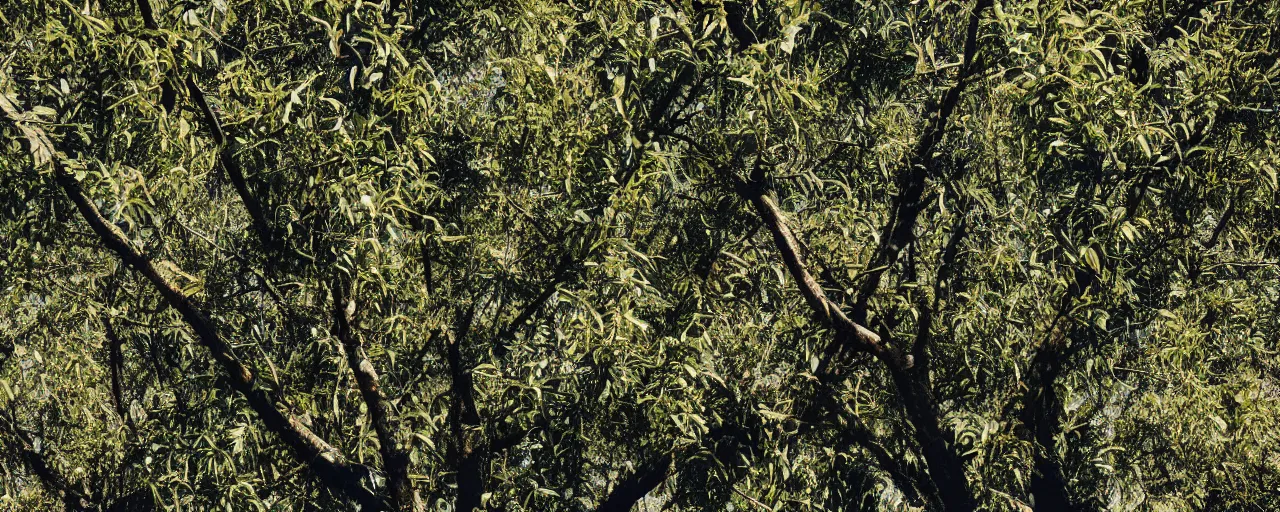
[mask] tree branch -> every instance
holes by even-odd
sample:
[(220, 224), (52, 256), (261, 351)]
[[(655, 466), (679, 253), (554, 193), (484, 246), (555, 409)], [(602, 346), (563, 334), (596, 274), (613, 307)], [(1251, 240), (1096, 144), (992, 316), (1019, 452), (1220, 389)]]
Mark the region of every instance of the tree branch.
[(673, 454), (667, 453), (652, 460), (637, 469), (633, 474), (613, 488), (606, 498), (597, 508), (596, 512), (628, 512), (640, 501), (671, 475), (674, 459)]
[(279, 249), (263, 206), (251, 192), (238, 161), (235, 157), (235, 145), (228, 140), (216, 113), (212, 108), (203, 92), (191, 74), (186, 76), (186, 85), (189, 93), (202, 111), (214, 139), (219, 148), (219, 161), (249, 214), (254, 229), (265, 248), (270, 251)]
[(114, 329), (109, 319), (102, 319), (108, 345), (108, 354), (111, 373), (112, 396), (116, 410), (122, 421), (132, 427), (132, 420), (127, 411), (127, 407), (123, 395), (123, 356), (121, 348), (123, 342)]
[[(1193, 17), (1212, 4), (1212, 0), (1191, 0), (1186, 2), (1178, 12), (1164, 23), (1152, 35), (1153, 46), (1158, 46), (1166, 41), (1179, 37), (1183, 33), (1182, 26)], [(1145, 85), (1149, 77), (1150, 71), (1150, 62), (1147, 47), (1143, 44), (1139, 44), (1133, 48), (1130, 58), (1130, 69), (1129, 78), (1132, 83), (1139, 86)]]
[(27, 467), (40, 481), (47, 491), (55, 495), (62, 501), (67, 512), (84, 512), (97, 510), (85, 494), (74, 488), (65, 477), (49, 464), (42, 450), (37, 450), (35, 443), (30, 434), (17, 425), (16, 419), (7, 418), (0, 414), (0, 425), (10, 434), (4, 442), (10, 452), (16, 454)]
[(851, 424), (844, 428), (837, 441), (841, 446), (841, 451), (851, 445), (855, 445), (868, 453), (875, 460), (876, 464), (888, 474), (895, 487), (911, 502), (918, 503), (922, 501), (922, 497), (917, 487), (927, 481), (927, 477), (911, 469), (886, 449), (874, 433), (861, 422)]
[(917, 366), (917, 370), (924, 378), (928, 378), (928, 370), (930, 362), (929, 348), (932, 342), (932, 329), (936, 311), (940, 303), (944, 285), (954, 274), (960, 243), (968, 233), (967, 218), (962, 218), (953, 228), (943, 252), (942, 258), (934, 284), (934, 296), (931, 304), (921, 303), (921, 314), (915, 343), (911, 349)]
[(1234, 196), (1230, 198), (1224, 212), (1221, 215), (1211, 234), (1210, 238), (1202, 244), (1203, 248), (1207, 251), (1216, 246), (1220, 236), (1227, 226), (1233, 216), (1236, 212), (1238, 203), (1244, 195), (1245, 187), (1241, 186)]
[(467, 337), (474, 319), (476, 307), (473, 302), (459, 318), (455, 335), (447, 337), (447, 358), (450, 369), (451, 381), (450, 424), (455, 441), (458, 494), (454, 509), (461, 512), (469, 512), (481, 506), (481, 498), (484, 491), (484, 481), (482, 473), (480, 447), (482, 441), (480, 419), (475, 403), (472, 377), (463, 360), (460, 345)]
[(209, 318), (192, 299), (160, 272), (148, 257), (137, 250), (119, 228), (104, 218), (93, 201), (89, 198), (76, 178), (57, 158), (59, 154), (42, 130), (27, 125), (13, 104), (0, 94), (0, 107), (7, 119), (26, 135), (37, 166), (51, 165), (54, 179), (98, 237), (103, 245), (126, 265), (145, 277), (168, 305), (178, 311), (183, 320), (195, 333), (200, 343), (210, 351), (234, 390), (241, 394), (270, 431), (289, 447), (300, 462), (308, 464), (328, 487), (352, 499), (368, 510), (381, 510), (386, 507), (377, 497), (362, 486), (361, 482), (367, 473), (367, 468), (351, 464), (333, 447), (310, 431), (300, 420), (276, 404), (269, 393), (258, 385), (256, 375), (236, 357)]
[(771, 198), (766, 194), (762, 185), (758, 183), (749, 184), (739, 183), (739, 193), (752, 203), (763, 222), (771, 233), (785, 265), (815, 316), (826, 326), (836, 331), (837, 337), (853, 341), (858, 349), (868, 352), (892, 367), (899, 368), (909, 367), (910, 363), (896, 351), (886, 346), (877, 334), (850, 319), (838, 306), (829, 300), (806, 266), (797, 241)]
[(137, 0), (137, 5), (139, 9), (141, 17), (143, 18), (145, 27), (151, 30), (158, 30), (158, 25), (154, 16), (154, 12), (151, 4), (149, 0)]
[(898, 184), (899, 192), (894, 203), (890, 220), (883, 228), (879, 246), (868, 267), (865, 280), (860, 288), (853, 316), (857, 321), (865, 322), (867, 314), (867, 304), (878, 288), (883, 275), (897, 260), (902, 250), (914, 240), (914, 231), (918, 217), (924, 205), (921, 200), (926, 186), (926, 182), (935, 169), (934, 150), (943, 138), (949, 119), (957, 106), (962, 93), (970, 83), (970, 79), (979, 67), (977, 63), (977, 38), (982, 12), (992, 4), (992, 0), (978, 0), (971, 11), (967, 29), (963, 58), (964, 63), (955, 84), (946, 91), (934, 111), (928, 114), (924, 133), (917, 143), (907, 164), (907, 168), (899, 175)]
[(344, 349), (348, 364), (354, 375), (377, 437), (390, 492), (389, 505), (396, 510), (421, 510), (422, 506), (414, 497), (408, 475), (408, 457), (396, 439), (396, 429), (392, 426), (394, 415), (380, 388), (378, 375), (367, 355), (361, 338), (354, 330), (356, 302), (348, 297), (347, 290), (341, 282), (334, 284), (334, 298), (333, 313), (337, 336)]
[(571, 270), (575, 259), (568, 253), (564, 253), (550, 280), (548, 280), (539, 293), (525, 305), (515, 319), (497, 333), (493, 339), (493, 347), (500, 356), (507, 352), (504, 342), (516, 334), (516, 331), (529, 322), (555, 293), (560, 285), (565, 283), (573, 277)]

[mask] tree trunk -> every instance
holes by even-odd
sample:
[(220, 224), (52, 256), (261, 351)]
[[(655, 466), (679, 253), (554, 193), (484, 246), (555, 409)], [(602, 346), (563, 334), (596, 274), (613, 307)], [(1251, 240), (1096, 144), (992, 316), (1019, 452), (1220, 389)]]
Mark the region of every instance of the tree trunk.
[(929, 470), (929, 477), (937, 491), (945, 512), (968, 512), (976, 509), (977, 504), (965, 473), (964, 462), (953, 445), (951, 433), (943, 429), (939, 421), (941, 415), (936, 406), (931, 390), (912, 372), (890, 368), (890, 372), (908, 420), (915, 429), (915, 439), (920, 446)]

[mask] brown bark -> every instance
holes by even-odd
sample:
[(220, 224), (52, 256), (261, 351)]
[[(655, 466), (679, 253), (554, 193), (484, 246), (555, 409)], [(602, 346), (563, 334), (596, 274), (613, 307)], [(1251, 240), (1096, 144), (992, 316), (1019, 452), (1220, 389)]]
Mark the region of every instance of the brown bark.
[[(935, 109), (928, 117), (923, 135), (916, 145), (905, 169), (899, 178), (899, 192), (893, 206), (891, 219), (884, 227), (880, 244), (869, 266), (854, 309), (854, 322), (866, 322), (868, 302), (877, 289), (885, 272), (896, 263), (903, 249), (913, 242), (917, 219), (924, 206), (923, 197), (927, 182), (936, 167), (933, 155), (945, 132), (948, 122), (972, 76), (978, 69), (977, 38), (983, 11), (992, 5), (992, 0), (977, 0), (971, 11), (965, 37), (962, 68), (955, 84), (947, 90)], [(915, 435), (929, 469), (929, 476), (939, 494), (945, 511), (968, 511), (976, 508), (976, 500), (967, 480), (963, 461), (952, 444), (952, 435), (942, 427), (939, 420), (941, 416), (929, 385), (927, 371), (911, 372), (914, 355), (904, 358), (897, 349), (884, 351), (893, 357), (885, 357), (873, 351), (888, 367), (908, 419), (915, 429)], [(783, 248), (784, 240), (772, 226), (784, 260), (799, 260), (790, 254), (795, 248)], [(829, 355), (840, 352), (840, 346), (851, 336), (841, 337), (837, 328), (837, 336), (827, 351)], [(930, 333), (922, 331), (915, 351), (923, 355)], [(834, 307), (810, 298), (811, 292), (805, 296), (813, 309)], [(932, 325), (931, 311), (926, 311), (925, 324)], [(773, 223), (758, 204), (767, 225)], [(797, 269), (793, 268), (792, 273), (800, 280)]]
[(247, 403), (263, 421), (268, 429), (290, 448), (299, 461), (308, 464), (328, 487), (345, 495), (369, 510), (380, 510), (385, 507), (378, 498), (360, 485), (367, 469), (350, 463), (333, 447), (310, 431), (298, 418), (287, 412), (288, 407), (275, 403), (270, 393), (258, 385), (257, 378), (253, 371), (236, 357), (206, 314), (198, 308), (194, 301), (158, 271), (149, 258), (135, 249), (119, 229), (104, 218), (71, 173), (55, 161), (55, 179), (105, 246), (128, 266), (144, 276), (196, 334), (200, 342), (210, 351), (232, 387), (245, 398)]
[(36, 166), (51, 165), (56, 181), (103, 244), (125, 264), (146, 278), (169, 306), (178, 311), (184, 321), (195, 333), (200, 343), (210, 351), (234, 390), (241, 394), (270, 431), (289, 447), (299, 461), (309, 465), (327, 486), (359, 503), (367, 510), (382, 510), (385, 506), (376, 496), (360, 485), (367, 471), (364, 467), (348, 463), (336, 449), (313, 433), (284, 407), (275, 403), (270, 394), (259, 386), (253, 372), (236, 357), (208, 317), (189, 296), (184, 293), (155, 267), (150, 259), (135, 248), (121, 230), (102, 216), (96, 205), (87, 195), (74, 175), (62, 165), (57, 150), (42, 129), (25, 124), (26, 117), (4, 96), (0, 94), (0, 111), (28, 140)]
[(328, 488), (360, 504), (363, 510), (378, 511), (387, 508), (382, 499), (361, 485), (370, 470), (366, 467), (348, 462), (338, 450), (316, 435), (290, 412), (287, 404), (277, 404), (270, 392), (258, 385), (257, 378), (251, 369), (237, 358), (212, 322), (193, 300), (157, 270), (148, 257), (137, 250), (118, 227), (108, 222), (89, 198), (74, 175), (62, 166), (51, 143), (41, 130), (25, 126), (16, 114), (16, 108), (6, 100), (0, 101), (7, 118), (26, 133), (36, 155), (48, 154), (43, 163), (38, 155), (36, 164), (50, 163), (56, 181), (104, 245), (126, 265), (144, 276), (161, 295), (168, 305), (178, 311), (184, 321), (196, 334), (198, 339), (212, 354), (233, 389), (242, 395), (250, 407), (262, 420), (267, 428), (289, 447), (298, 461), (308, 465)]
[[(395, 443), (395, 430), (392, 425), (392, 414), (378, 384), (377, 372), (367, 357), (362, 342), (351, 328), (352, 319), (346, 304), (354, 304), (346, 299), (339, 286), (335, 286), (335, 304), (334, 313), (338, 337), (344, 348), (349, 366), (354, 374), (378, 439), (390, 496), (389, 505), (396, 510), (421, 510), (421, 504), (415, 498), (408, 476), (408, 455)], [(185, 82), (188, 93), (201, 111), (219, 151), (219, 161), (249, 214), (253, 228), (263, 248), (269, 252), (280, 252), (281, 247), (262, 204), (250, 189), (241, 167), (235, 156), (235, 145), (229, 140), (217, 114), (192, 75), (187, 75)], [(140, 9), (149, 28), (157, 28), (148, 0), (138, 0)]]
[(899, 352), (885, 345), (877, 334), (850, 319), (839, 306), (830, 301), (808, 269), (800, 251), (799, 245), (774, 202), (758, 184), (748, 184), (741, 187), (744, 197), (750, 201), (773, 236), (774, 241), (789, 272), (799, 287), (801, 293), (817, 318), (825, 325), (836, 331), (837, 335), (853, 342), (858, 349), (867, 351), (891, 366), (901, 368), (909, 365)]
[(797, 243), (773, 202), (757, 188), (743, 186), (744, 190), (771, 232), (785, 263), (817, 318), (842, 337), (856, 343), (855, 347), (870, 353), (885, 364), (892, 376), (907, 417), (916, 431), (915, 435), (930, 470), (929, 474), (946, 511), (968, 511), (976, 508), (976, 502), (965, 475), (964, 464), (951, 445), (951, 435), (943, 430), (939, 421), (940, 413), (931, 392), (923, 381), (910, 373), (911, 359), (902, 356), (899, 351), (885, 345), (877, 335), (849, 319), (837, 305), (830, 302), (807, 269), (799, 252)]
[(390, 494), (389, 505), (393, 510), (422, 510), (422, 505), (415, 498), (408, 475), (408, 456), (397, 441), (393, 413), (379, 386), (379, 377), (367, 355), (361, 337), (354, 330), (355, 301), (348, 298), (342, 283), (335, 283), (333, 312), (336, 329), (336, 335), (343, 347), (348, 364), (353, 373), (378, 440)]

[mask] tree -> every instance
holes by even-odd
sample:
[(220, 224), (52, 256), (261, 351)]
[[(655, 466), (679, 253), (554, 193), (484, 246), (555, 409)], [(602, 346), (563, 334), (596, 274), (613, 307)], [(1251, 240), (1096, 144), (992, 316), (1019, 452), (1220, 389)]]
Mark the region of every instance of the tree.
[(89, 510), (213, 509), (304, 510), (1268, 510), (1280, 506), (1279, 360), (1280, 246), (1278, 2), (856, 1), (381, 2), (269, 0), (196, 3), (143, 0), (73, 3), (25, 0), (0, 7), (0, 111), (6, 144), (0, 154), (0, 442), (1, 508)]

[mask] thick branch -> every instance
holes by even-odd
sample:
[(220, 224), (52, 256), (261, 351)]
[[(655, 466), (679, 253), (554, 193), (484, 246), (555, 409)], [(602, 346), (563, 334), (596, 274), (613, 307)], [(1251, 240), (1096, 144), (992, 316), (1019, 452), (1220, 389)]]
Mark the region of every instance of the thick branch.
[(855, 342), (859, 348), (869, 351), (886, 364), (894, 380), (908, 419), (915, 428), (917, 438), (930, 469), (929, 474), (947, 511), (969, 511), (976, 506), (972, 492), (966, 480), (963, 461), (956, 455), (947, 432), (943, 430), (939, 422), (940, 413), (930, 390), (920, 381), (909, 376), (912, 359), (884, 345), (876, 335), (850, 320), (837, 306), (829, 301), (805, 267), (793, 235), (783, 222), (776, 207), (768, 197), (757, 191), (750, 198), (774, 236), (775, 241), (789, 270), (800, 285), (801, 291), (818, 318), (837, 331), (837, 339), (842, 336)]
[(978, 0), (971, 12), (967, 30), (963, 58), (964, 63), (955, 84), (947, 90), (927, 119), (922, 137), (918, 140), (905, 169), (900, 175), (898, 181), (899, 192), (894, 203), (890, 220), (883, 228), (879, 246), (865, 274), (865, 280), (860, 288), (857, 303), (854, 312), (856, 321), (865, 322), (868, 302), (878, 288), (884, 273), (897, 261), (901, 251), (914, 240), (914, 230), (924, 203), (921, 199), (926, 187), (926, 181), (935, 169), (934, 151), (943, 138), (948, 122), (972, 76), (977, 70), (977, 38), (982, 12), (991, 5), (991, 0)]
[(771, 231), (775, 243), (788, 270), (814, 314), (824, 325), (836, 331), (837, 336), (853, 341), (859, 349), (869, 352), (892, 367), (901, 368), (911, 365), (898, 352), (886, 346), (878, 335), (847, 317), (839, 306), (829, 300), (820, 286), (809, 271), (800, 252), (799, 245), (777, 207), (761, 186), (750, 184), (744, 184), (739, 187), (742, 195), (752, 203), (765, 225)]
[[(1034, 497), (1037, 511), (1084, 510), (1090, 505), (1072, 499), (1062, 467), (1063, 463), (1056, 455), (1056, 436), (1061, 427), (1062, 404), (1056, 388), (1057, 378), (1066, 371), (1065, 366), (1075, 354), (1090, 347), (1088, 340), (1073, 342), (1072, 337), (1060, 332), (1057, 326), (1060, 320), (1065, 319), (1076, 301), (1100, 285), (1097, 272), (1080, 268), (1075, 274), (1071, 285), (1066, 288), (1043, 341), (1038, 345), (1027, 375), (1028, 387), (1018, 402), (1023, 408), (1018, 418), (1035, 444), (1035, 471), (1032, 475), (1031, 493)], [(1127, 195), (1126, 220), (1137, 214), (1144, 196), (1156, 173), (1147, 172)], [(1212, 248), (1234, 213), (1237, 198), (1233, 196), (1209, 239), (1204, 245), (1206, 250)], [(1171, 144), (1182, 147), (1193, 147), (1205, 141), (1214, 125), (1203, 125), (1183, 140)], [(1171, 174), (1187, 162), (1178, 152), (1179, 157), (1165, 161), (1155, 167)], [(1163, 242), (1142, 258), (1134, 271), (1142, 269), (1153, 254), (1168, 245)], [(1119, 263), (1119, 259), (1109, 259), (1104, 267), (1113, 272)], [(1011, 411), (1015, 403), (1011, 402), (1004, 410)], [(1183, 13), (1199, 12), (1203, 5), (1193, 11), (1187, 10)]]
[(556, 292), (559, 286), (573, 278), (574, 274), (571, 270), (575, 261), (571, 254), (566, 252), (562, 257), (551, 278), (546, 283), (538, 294), (523, 307), (521, 311), (512, 322), (498, 332), (493, 339), (494, 351), (500, 355), (506, 354), (507, 349), (504, 343), (516, 334), (517, 330), (524, 326), (537, 314)]
[(482, 470), (480, 419), (475, 403), (472, 377), (463, 360), (459, 344), (468, 336), (476, 308), (472, 304), (460, 319), (456, 334), (448, 338), (446, 355), (450, 367), (451, 385), (450, 422), (455, 441), (458, 494), (454, 509), (461, 512), (469, 512), (481, 506), (481, 498), (484, 491), (484, 482)]
[(1034, 470), (1031, 476), (1031, 491), (1037, 512), (1063, 512), (1082, 509), (1083, 504), (1075, 503), (1071, 498), (1061, 462), (1055, 454), (1056, 435), (1060, 428), (1060, 412), (1062, 404), (1056, 389), (1056, 380), (1062, 371), (1063, 364), (1061, 351), (1065, 348), (1065, 336), (1060, 336), (1064, 341), (1048, 341), (1049, 346), (1043, 347), (1033, 359), (1028, 378), (1032, 383), (1024, 398), (1024, 407), (1019, 419), (1034, 441)]
[(640, 467), (630, 476), (615, 487), (598, 507), (596, 512), (628, 512), (640, 501), (671, 475), (674, 461), (673, 454), (667, 453), (653, 460)]
[[(903, 462), (904, 457), (890, 452), (870, 428), (856, 415), (850, 414), (846, 422), (837, 422), (835, 428), (838, 433), (834, 443), (837, 452), (843, 452), (853, 445), (862, 448), (874, 459), (879, 468), (888, 473), (894, 484), (911, 503), (921, 505), (924, 499), (936, 500), (936, 495), (923, 496), (919, 491), (931, 492), (927, 486), (928, 478), (923, 472), (910, 467)], [(810, 400), (812, 406), (800, 416), (800, 427), (796, 432), (796, 436), (803, 436), (814, 431), (831, 419), (839, 417), (847, 406), (834, 388), (827, 383), (820, 381), (814, 391), (814, 395)]]
[(380, 388), (378, 375), (367, 355), (361, 338), (353, 329), (356, 302), (348, 297), (342, 283), (335, 283), (333, 312), (337, 336), (343, 347), (348, 364), (353, 373), (378, 439), (388, 486), (390, 490), (390, 506), (396, 510), (420, 510), (421, 506), (414, 498), (408, 475), (408, 457), (396, 441), (396, 430), (393, 426), (393, 414)]
[(253, 372), (235, 356), (207, 315), (199, 309), (194, 301), (157, 269), (149, 258), (137, 250), (119, 228), (104, 218), (93, 201), (89, 198), (74, 175), (62, 165), (50, 140), (39, 128), (28, 126), (13, 104), (0, 94), (0, 108), (7, 119), (26, 135), (38, 165), (50, 164), (56, 181), (103, 244), (125, 264), (145, 277), (160, 294), (168, 305), (178, 311), (184, 321), (195, 333), (198, 339), (211, 353), (233, 388), (244, 397), (248, 404), (263, 421), (267, 428), (278, 436), (292, 451), (299, 461), (309, 465), (329, 488), (346, 495), (367, 510), (381, 510), (385, 507), (376, 496), (360, 485), (367, 470), (361, 466), (349, 464), (337, 450), (312, 432), (285, 407), (278, 406), (267, 391), (260, 387)]
[(142, 18), (143, 18), (145, 27), (151, 30), (158, 30), (158, 25), (154, 16), (154, 12), (151, 4), (149, 0), (137, 0), (137, 4)]
[(106, 247), (114, 253), (127, 265), (144, 276), (162, 296), (167, 303), (177, 311), (196, 334), (200, 342), (210, 351), (234, 389), (241, 394), (270, 430), (289, 446), (298, 460), (309, 465), (330, 488), (341, 492), (372, 511), (384, 508), (375, 496), (360, 485), (365, 469), (348, 463), (336, 449), (310, 431), (301, 421), (276, 404), (269, 393), (258, 385), (256, 375), (232, 353), (230, 346), (223, 340), (207, 315), (196, 306), (194, 301), (158, 271), (149, 258), (137, 251), (114, 224), (108, 223), (87, 196), (74, 176), (56, 164), (56, 180)]
[[(219, 147), (219, 160), (248, 212), (254, 229), (267, 249), (275, 249), (271, 230), (263, 206), (251, 193), (238, 162), (234, 157), (234, 146), (228, 139), (219, 118), (193, 76), (188, 74), (185, 80), (185, 85), (189, 94), (201, 111), (216, 143)], [(173, 80), (167, 78), (161, 82), (162, 95), (161, 104), (169, 112), (175, 112), (176, 94)], [(136, 0), (145, 25), (148, 29), (158, 30), (150, 0)]]
[(941, 427), (939, 420), (941, 416), (932, 393), (922, 380), (913, 378), (906, 372), (911, 368), (912, 358), (902, 356), (899, 352), (884, 345), (875, 334), (850, 320), (836, 305), (831, 303), (805, 268), (793, 235), (783, 222), (775, 205), (763, 194), (757, 191), (750, 198), (774, 236), (785, 263), (800, 286), (802, 293), (820, 319), (837, 331), (837, 338), (844, 336), (859, 344), (859, 348), (869, 351), (886, 364), (892, 376), (907, 417), (915, 428), (915, 435), (930, 469), (929, 476), (938, 491), (946, 512), (971, 511), (977, 506), (966, 478), (964, 464), (953, 448), (950, 434)]
[(914, 378), (914, 374), (898, 370), (890, 369), (899, 399), (908, 419), (914, 428), (914, 438), (920, 446), (929, 469), (928, 476), (938, 492), (945, 512), (966, 512), (974, 510), (977, 505), (973, 491), (968, 483), (963, 459), (959, 455), (953, 442), (954, 434), (942, 427), (940, 421), (942, 415), (937, 406), (934, 396), (923, 379)]
[[(944, 510), (951, 512), (974, 510), (977, 502), (967, 480), (964, 463), (952, 445), (952, 436), (940, 425), (941, 414), (926, 382), (907, 372), (914, 359), (888, 347), (873, 333), (847, 317), (839, 307), (830, 302), (806, 268), (793, 235), (782, 220), (780, 212), (757, 183), (739, 185), (741, 193), (751, 201), (773, 235), (783, 259), (809, 305), (819, 319), (838, 332), (830, 348), (852, 341), (860, 349), (868, 351), (886, 363), (909, 421), (915, 429), (915, 438), (920, 445), (929, 468), (929, 475), (941, 498)], [(991, 5), (991, 0), (978, 0), (971, 12), (965, 46), (964, 65), (955, 85), (948, 90), (927, 125), (900, 180), (899, 192), (891, 222), (886, 225), (879, 249), (871, 265), (872, 270), (860, 291), (856, 312), (859, 321), (865, 321), (867, 301), (878, 287), (882, 275), (897, 259), (901, 250), (911, 242), (917, 217), (923, 206), (921, 199), (934, 160), (933, 155), (970, 76), (977, 68), (975, 61), (978, 29), (982, 12)]]
[[(664, 95), (657, 100), (651, 110), (649, 119), (646, 128), (655, 132), (655, 135), (672, 130), (665, 121), (672, 104), (683, 89), (684, 85), (695, 78), (697, 70), (694, 64), (686, 64), (679, 74), (674, 78)], [(680, 113), (676, 110), (675, 114)]]

